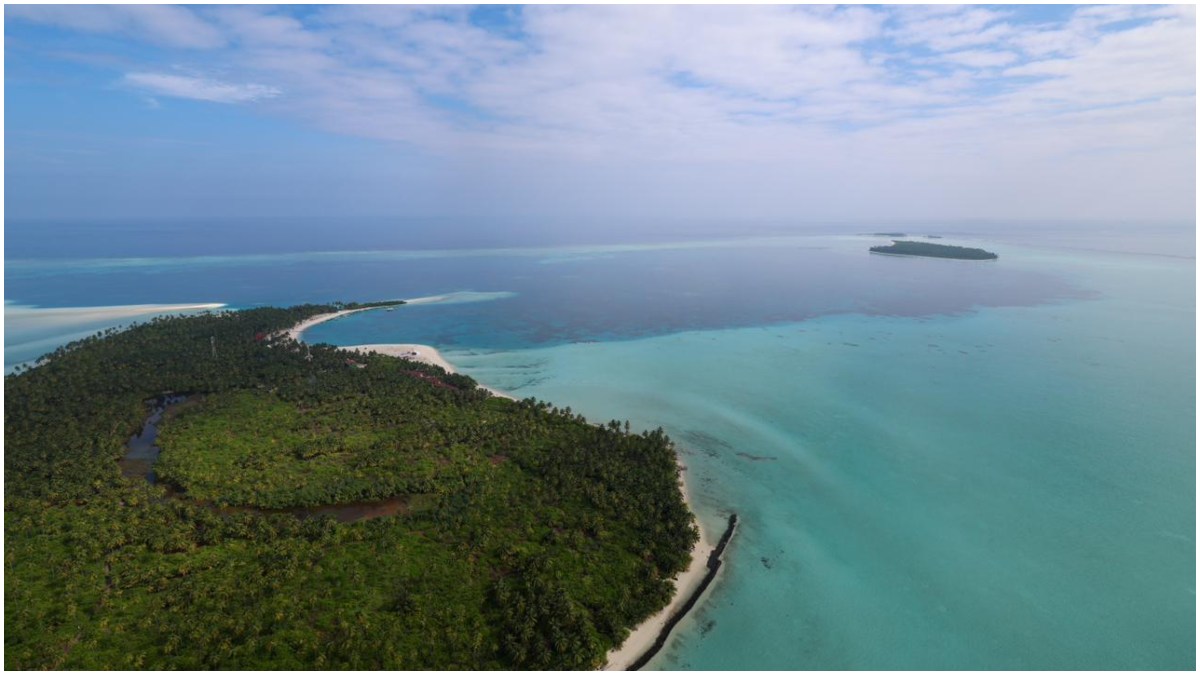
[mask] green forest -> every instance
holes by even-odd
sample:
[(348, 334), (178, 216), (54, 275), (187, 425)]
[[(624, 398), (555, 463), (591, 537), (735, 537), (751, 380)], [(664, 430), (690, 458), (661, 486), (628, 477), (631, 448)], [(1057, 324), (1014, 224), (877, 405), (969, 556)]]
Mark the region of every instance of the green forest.
[(869, 248), (871, 252), (898, 255), (976, 260), (990, 260), (997, 259), (999, 255), (982, 249), (904, 240), (906, 241), (894, 241), (890, 246), (877, 246)]
[[(293, 342), (279, 333), (309, 316), (363, 305), (337, 303), (161, 318), (123, 331), (110, 330), (59, 349), (31, 368), (5, 378), (5, 668), (12, 669), (587, 669), (602, 665), (606, 651), (622, 642), (631, 627), (665, 605), (698, 534), (677, 486), (679, 472), (672, 443), (661, 430), (634, 434), (616, 420), (600, 426), (541, 401), (495, 398), (469, 378), (416, 362)], [(140, 431), (155, 402), (168, 394), (188, 396), (160, 422), (157, 484), (118, 469), (129, 438)], [(401, 498), (406, 506), (395, 514), (349, 522), (287, 509)]]

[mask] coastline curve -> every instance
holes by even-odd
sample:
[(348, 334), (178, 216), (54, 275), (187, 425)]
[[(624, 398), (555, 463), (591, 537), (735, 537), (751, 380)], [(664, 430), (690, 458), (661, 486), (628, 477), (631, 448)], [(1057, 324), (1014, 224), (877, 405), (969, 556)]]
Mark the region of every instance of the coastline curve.
[[(662, 649), (674, 628), (694, 607), (715, 580), (723, 563), (723, 555), (736, 528), (738, 520), (737, 514), (731, 514), (726, 530), (716, 545), (709, 540), (697, 514), (683, 473), (687, 468), (677, 457), (680, 468), (679, 487), (685, 504), (695, 519), (700, 535), (691, 552), (689, 566), (673, 580), (675, 592), (666, 606), (634, 627), (624, 642), (609, 651), (600, 670), (639, 670)], [(413, 360), (441, 367), (449, 373), (458, 373), (457, 369), (434, 346), (412, 343), (385, 343), (343, 346), (337, 348), (362, 353), (375, 353), (393, 357)], [(314, 326), (355, 312), (366, 311), (377, 307), (364, 307), (313, 316), (297, 324), (282, 334), (300, 343), (302, 332)], [(485, 385), (478, 385), (496, 396), (516, 400), (512, 395)]]

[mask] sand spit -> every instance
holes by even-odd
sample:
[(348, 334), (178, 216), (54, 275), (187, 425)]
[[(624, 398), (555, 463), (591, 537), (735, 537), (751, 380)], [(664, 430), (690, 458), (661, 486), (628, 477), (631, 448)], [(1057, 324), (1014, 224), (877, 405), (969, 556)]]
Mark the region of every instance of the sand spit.
[(152, 304), (82, 307), (54, 307), (46, 308), (5, 303), (4, 313), (6, 321), (17, 321), (39, 328), (51, 326), (77, 325), (128, 319), (150, 315), (178, 312), (207, 311), (220, 309), (227, 306), (223, 303), (162, 304)]
[(379, 309), (379, 306), (372, 306), (343, 310), (336, 312), (315, 315), (297, 324), (283, 334), (293, 340), (300, 341), (301, 334), (306, 330), (316, 325), (348, 315), (353, 313), (375, 309)]
[[(427, 345), (406, 343), (389, 343), (346, 346), (338, 348), (366, 353), (371, 352), (399, 358), (404, 358), (441, 367), (449, 373), (457, 373), (453, 365), (443, 357), (437, 349)], [(300, 341), (302, 333), (313, 326), (354, 313), (380, 308), (380, 306), (371, 306), (315, 315), (297, 324), (284, 333), (289, 339)], [(513, 396), (499, 390), (480, 385), (495, 396), (516, 400)], [(416, 301), (434, 302), (442, 300), (446, 296), (436, 296), (432, 298), (421, 298)], [(405, 301), (405, 304), (413, 304), (415, 301)]]

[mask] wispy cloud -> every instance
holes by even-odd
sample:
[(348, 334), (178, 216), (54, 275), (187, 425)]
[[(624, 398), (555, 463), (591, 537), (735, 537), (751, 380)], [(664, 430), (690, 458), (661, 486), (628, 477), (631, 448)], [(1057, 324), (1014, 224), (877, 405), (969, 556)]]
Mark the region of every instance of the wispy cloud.
[(1020, 56), (1014, 51), (969, 49), (960, 51), (947, 53), (941, 56), (942, 61), (966, 66), (974, 68), (990, 68), (1008, 65), (1020, 60)]
[(184, 7), (167, 5), (28, 5), (10, 4), (5, 7), (5, 18), (53, 25), (85, 32), (119, 34), (165, 46), (195, 49), (205, 49), (219, 47), (225, 44), (225, 38), (219, 30)]
[[(883, 192), (931, 195), (929, 184), (1009, 184), (1053, 197), (1054, 183), (1067, 171), (1077, 181), (1189, 183), (1194, 180), (1195, 118), (1195, 12), (1189, 7), (1104, 6), (1072, 8), (1044, 14), (1022, 7), (558, 6), (536, 5), (488, 13), (462, 6), (344, 6), (305, 8), (138, 6), (7, 7), (7, 17), (86, 32), (114, 34), (164, 47), (159, 58), (124, 71), (123, 83), (142, 94), (244, 104), (335, 133), (402, 143), (458, 161), (574, 162), (576, 166), (640, 167), (701, 162), (741, 166), (747, 182), (791, 184), (807, 179), (824, 186), (873, 179)], [(1095, 153), (1126, 152), (1131, 161), (1098, 168)], [(1168, 167), (1147, 178), (1138, 173), (1154, 165)], [(1171, 174), (1191, 163), (1191, 177)]]
[(888, 33), (900, 44), (922, 45), (937, 51), (991, 44), (1011, 36), (1017, 30), (1004, 21), (1011, 12), (975, 7), (960, 8), (956, 11), (944, 11), (930, 12), (927, 8), (917, 7), (906, 11), (902, 10), (896, 14), (898, 26)]
[(259, 84), (235, 84), (198, 77), (172, 74), (142, 72), (126, 74), (122, 81), (128, 85), (148, 93), (163, 96), (222, 103), (246, 103), (276, 97), (281, 93), (279, 89)]

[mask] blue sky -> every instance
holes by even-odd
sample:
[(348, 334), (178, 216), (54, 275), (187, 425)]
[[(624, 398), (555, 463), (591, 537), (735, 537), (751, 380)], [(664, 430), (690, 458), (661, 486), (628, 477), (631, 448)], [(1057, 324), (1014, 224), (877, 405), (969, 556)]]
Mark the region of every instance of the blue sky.
[(770, 218), (801, 222), (933, 219), (1193, 221), (1195, 210), (1195, 19), (1192, 7), (1148, 6), (731, 6), (82, 6), (8, 5), (5, 9), (5, 207), (8, 218), (73, 218), (380, 215), (384, 216)]

